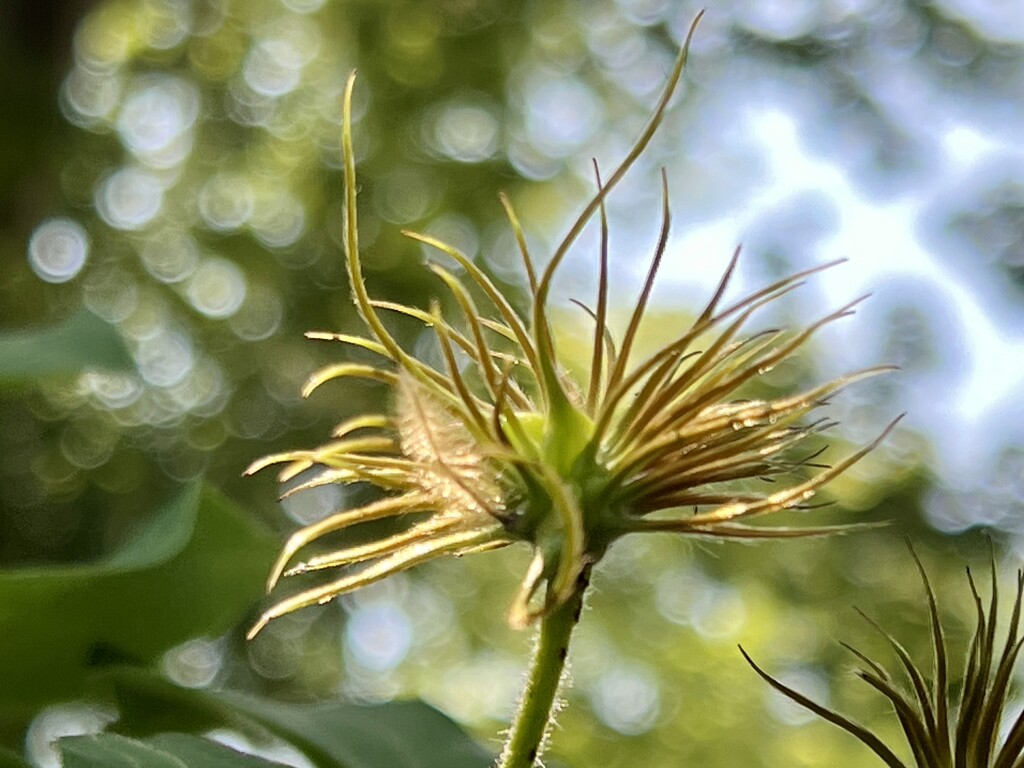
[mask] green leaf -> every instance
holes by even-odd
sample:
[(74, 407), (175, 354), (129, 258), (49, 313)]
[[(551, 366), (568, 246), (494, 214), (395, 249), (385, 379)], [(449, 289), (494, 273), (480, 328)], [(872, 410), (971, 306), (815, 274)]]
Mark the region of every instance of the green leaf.
[(74, 375), (89, 367), (112, 371), (129, 371), (134, 369), (133, 361), (121, 337), (114, 328), (88, 311), (82, 310), (55, 325), (39, 328), (0, 332), (0, 384), (16, 384), (34, 381), (43, 378)]
[(0, 571), (0, 657), (0, 720), (22, 722), (36, 709), (49, 702), (82, 694), (98, 661), (116, 659), (147, 663), (174, 645), (194, 636), (220, 634), (231, 628), (258, 599), (277, 546), (273, 536), (218, 493), (197, 483), (185, 488), (151, 517), (130, 540), (109, 556), (88, 564)]
[(162, 734), (143, 742), (112, 734), (103, 734), (63, 738), (59, 743), (64, 768), (281, 768), (282, 764), (238, 752), (228, 747), (202, 738), (174, 733)]
[(486, 768), (493, 763), (493, 758), (446, 716), (426, 704), (416, 701), (399, 701), (378, 705), (362, 705), (339, 703), (312, 705), (285, 704), (238, 693), (220, 693), (217, 697), (301, 749), (322, 768), (333, 766), (340, 768)]
[(117, 729), (142, 737), (166, 729), (203, 731), (226, 725), (254, 735), (268, 731), (303, 751), (319, 768), (489, 768), (494, 758), (446, 716), (420, 701), (401, 701), (375, 705), (339, 703), (304, 704), (284, 703), (237, 692), (214, 692), (182, 688), (152, 674), (130, 669), (110, 670), (122, 716)]

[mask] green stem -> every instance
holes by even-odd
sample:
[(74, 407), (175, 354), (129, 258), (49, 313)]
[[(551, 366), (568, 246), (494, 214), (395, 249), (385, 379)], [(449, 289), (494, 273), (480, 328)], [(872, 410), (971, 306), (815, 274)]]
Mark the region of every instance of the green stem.
[(579, 620), (585, 592), (589, 582), (590, 566), (580, 574), (575, 592), (565, 604), (541, 620), (538, 639), (528, 678), (516, 716), (511, 726), (497, 768), (533, 768), (536, 764), (551, 722), (553, 705), (558, 691), (567, 656), (571, 633)]

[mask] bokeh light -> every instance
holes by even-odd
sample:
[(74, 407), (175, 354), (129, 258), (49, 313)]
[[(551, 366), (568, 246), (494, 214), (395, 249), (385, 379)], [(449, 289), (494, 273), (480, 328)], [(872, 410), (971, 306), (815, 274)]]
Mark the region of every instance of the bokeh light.
[(190, 277), (199, 264), (199, 249), (189, 232), (169, 226), (157, 232), (143, 244), (139, 255), (145, 269), (153, 278), (163, 283), (178, 283)]
[(381, 601), (361, 604), (349, 614), (345, 634), (345, 647), (351, 662), (376, 672), (385, 672), (395, 669), (409, 653), (413, 640), (410, 620), (402, 608), (390, 601)]
[(40, 225), (33, 234), (29, 242), (28, 253), (29, 262), (34, 272), (42, 279), (51, 283), (63, 283), (72, 279), (84, 268), (89, 252), (89, 241), (86, 233), (82, 226), (73, 220), (59, 218), (49, 220)]
[(625, 735), (638, 735), (650, 729), (656, 721), (660, 708), (658, 680), (654, 672), (641, 664), (620, 664), (604, 671), (594, 687), (590, 698), (596, 714), (609, 727)]
[(218, 319), (231, 317), (242, 305), (245, 300), (247, 287), (244, 272), (232, 262), (222, 258), (210, 257), (203, 261), (190, 278), (186, 290), (189, 301), (197, 311), (208, 317)]
[(492, 112), (485, 107), (468, 103), (455, 103), (443, 107), (435, 119), (432, 139), (440, 152), (455, 160), (468, 163), (477, 163), (491, 158), (499, 148), (499, 124)]
[(162, 666), (166, 675), (177, 684), (189, 688), (201, 688), (210, 685), (214, 680), (224, 661), (224, 643), (204, 638), (197, 638), (186, 642), (170, 650), (163, 657)]
[(123, 230), (138, 230), (150, 223), (157, 215), (161, 208), (165, 189), (160, 179), (153, 174), (134, 167), (126, 167), (112, 173), (97, 190), (96, 207), (103, 220), (112, 227)]
[(49, 707), (38, 714), (30, 726), (26, 738), (26, 754), (37, 768), (60, 768), (62, 763), (54, 742), (63, 737), (92, 734), (101, 732), (117, 718), (117, 713), (109, 707), (101, 706), (88, 702), (75, 702)]

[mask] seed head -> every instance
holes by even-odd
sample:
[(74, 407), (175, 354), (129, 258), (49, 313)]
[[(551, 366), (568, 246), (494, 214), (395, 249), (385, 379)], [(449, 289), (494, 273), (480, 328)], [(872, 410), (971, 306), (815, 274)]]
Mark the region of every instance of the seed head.
[[(281, 576), (328, 568), (343, 568), (340, 578), (282, 600), (261, 616), (250, 637), (274, 618), (337, 596), (441, 555), (473, 552), (525, 541), (535, 554), (509, 610), (509, 623), (520, 628), (563, 604), (574, 591), (583, 568), (599, 560), (612, 542), (628, 533), (665, 531), (724, 538), (783, 538), (826, 533), (834, 529), (750, 526), (750, 519), (805, 505), (818, 489), (870, 451), (878, 440), (829, 467), (795, 452), (806, 439), (834, 425), (830, 420), (805, 418), (845, 385), (887, 369), (864, 370), (791, 396), (768, 400), (740, 399), (741, 388), (796, 353), (818, 329), (851, 313), (858, 300), (793, 333), (776, 330), (744, 334), (750, 317), (834, 262), (791, 275), (729, 304), (722, 303), (740, 254), (734, 253), (713, 295), (693, 322), (653, 354), (639, 360), (633, 351), (668, 239), (670, 224), (666, 176), (662, 173), (662, 229), (646, 280), (621, 340), (617, 342), (608, 324), (608, 226), (603, 202), (647, 146), (660, 123), (683, 72), (697, 16), (652, 117), (629, 153), (588, 202), (541, 272), (536, 269), (511, 202), (501, 198), (519, 247), (531, 299), (529, 317), (521, 317), (496, 285), (466, 254), (426, 234), (404, 233), (452, 259), (462, 268), (464, 279), (436, 262), (429, 265), (459, 307), (455, 317), (369, 297), (363, 280), (357, 240), (356, 182), (351, 125), (352, 75), (345, 90), (342, 145), (345, 168), (345, 257), (355, 303), (368, 335), (308, 334), (367, 349), (382, 358), (377, 366), (342, 362), (314, 374), (304, 394), (330, 380), (354, 376), (383, 382), (394, 392), (392, 412), (359, 416), (338, 426), (333, 441), (315, 449), (274, 455), (255, 463), (248, 472), (283, 462), (283, 481), (315, 467), (320, 472), (298, 489), (330, 483), (370, 482), (386, 496), (358, 509), (341, 511), (292, 535), (273, 569), (267, 587), (273, 589)], [(595, 215), (601, 223), (598, 293), (594, 310), (584, 307), (594, 324), (588, 381), (576, 382), (559, 361), (547, 306), (553, 279), (571, 245)], [(352, 525), (407, 515), (419, 518), (404, 532), (288, 566), (306, 544)], [(414, 318), (435, 334), (445, 365), (433, 367), (409, 354), (390, 333), (383, 317), (390, 313)], [(783, 479), (772, 492), (765, 492), (756, 481)], [(486, 302), (479, 310), (473, 293)]]
[[(1024, 713), (1009, 714), (1015, 668), (1024, 640), (1019, 629), (1024, 595), (1024, 570), (1016, 571), (1016, 590), (1004, 641), (997, 639), (998, 591), (994, 551), (990, 560), (991, 593), (987, 611), (969, 567), (966, 575), (974, 603), (976, 627), (965, 655), (963, 681), (950, 680), (949, 654), (935, 594), (921, 561), (911, 546), (910, 551), (921, 577), (931, 625), (933, 657), (931, 681), (903, 646), (891, 634), (863, 613), (864, 618), (880, 633), (899, 661), (900, 673), (891, 673), (881, 664), (844, 642), (844, 647), (857, 657), (862, 667), (855, 674), (887, 700), (912, 752), (913, 761), (907, 764), (874, 732), (837, 712), (819, 704), (764, 672), (741, 647), (740, 652), (758, 675), (780, 693), (857, 738), (891, 768), (952, 768), (959, 765), (983, 768), (1021, 765), (1024, 760)], [(902, 676), (908, 685), (898, 682)]]

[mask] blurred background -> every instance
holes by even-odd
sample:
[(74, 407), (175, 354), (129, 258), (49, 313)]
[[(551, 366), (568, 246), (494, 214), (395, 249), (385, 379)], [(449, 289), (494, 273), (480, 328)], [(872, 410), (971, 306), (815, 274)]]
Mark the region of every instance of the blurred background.
[[(511, 195), (536, 256), (549, 252), (592, 190), (590, 157), (611, 170), (646, 121), (698, 4), (668, 0), (375, 2), (368, 0), (6, 0), (0, 7), (0, 276), (0, 326), (9, 356), (0, 383), (0, 596), (26, 574), (78, 573), (127, 543), (181, 488), (202, 480), (232, 501), (253, 544), (240, 599), (215, 621), (157, 639), (132, 658), (155, 663), (180, 686), (235, 686), (291, 700), (424, 698), (497, 749), (497, 732), (510, 716), (531, 642), (502, 619), (527, 553), (514, 550), (432, 565), (274, 624), (251, 644), (240, 642), (274, 548), (287, 532), (353, 501), (337, 487), (305, 492), (279, 505), (275, 477), (240, 478), (249, 462), (269, 452), (321, 444), (337, 422), (381, 399), (374, 384), (331, 385), (302, 401), (299, 388), (311, 372), (347, 351), (302, 337), (306, 330), (351, 331), (357, 327), (340, 253), (339, 100), (345, 77), (355, 67), (361, 240), (371, 294), (425, 307), (440, 290), (403, 227), (429, 232), (467, 251), (525, 307), (525, 282), (497, 194)], [(854, 677), (839, 638), (881, 655), (884, 644), (853, 611), (854, 603), (882, 621), (927, 665), (926, 606), (903, 537), (912, 536), (935, 580), (955, 645), (965, 642), (973, 608), (961, 567), (987, 558), (986, 530), (1007, 570), (1018, 567), (1024, 543), (1024, 14), (1014, 0), (740, 0), (708, 3), (681, 92), (650, 151), (610, 200), (615, 303), (630, 310), (658, 234), (659, 166), (667, 169), (675, 224), (648, 334), (681, 326), (696, 313), (739, 242), (746, 252), (732, 294), (836, 257), (850, 258), (784, 300), (767, 322), (805, 323), (868, 291), (873, 298), (759, 386), (780, 390), (877, 363), (897, 363), (900, 373), (857, 385), (833, 402), (832, 457), (870, 440), (900, 411), (910, 415), (887, 443), (832, 486), (822, 520), (892, 521), (887, 527), (825, 540), (728, 547), (658, 538), (622, 543), (601, 566), (574, 652), (572, 682), (551, 755), (564, 765), (869, 766), (876, 760), (851, 738), (775, 696), (741, 661), (737, 642), (786, 683), (885, 730), (885, 707)], [(54, 764), (44, 744), (56, 734), (100, 728), (118, 715), (82, 688), (56, 686), (28, 707), (0, 706), (0, 737), (40, 765)], [(593, 300), (598, 233), (588, 230), (570, 257), (552, 302), (570, 345), (579, 317), (568, 299)], [(10, 597), (0, 620), (6, 634), (46, 612), (38, 602), (16, 610)], [(11, 372), (26, 354), (63, 358), (26, 376)], [(92, 343), (114, 353), (61, 366)], [(200, 550), (212, 562), (225, 562), (224, 540)], [(418, 328), (397, 326), (413, 349)]]

